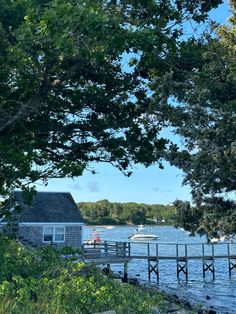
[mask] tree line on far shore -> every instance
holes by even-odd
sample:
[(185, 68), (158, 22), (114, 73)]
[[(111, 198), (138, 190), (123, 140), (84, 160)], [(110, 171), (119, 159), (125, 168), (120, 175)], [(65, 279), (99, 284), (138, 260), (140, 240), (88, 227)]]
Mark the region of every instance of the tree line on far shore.
[(76, 204), (80, 209), (84, 219), (87, 224), (130, 224), (128, 223), (137, 224), (143, 224), (166, 223), (173, 223), (176, 211), (175, 207), (173, 205), (151, 204), (152, 205), (141, 203), (130, 202), (124, 203), (110, 202), (107, 200), (102, 200), (95, 202), (81, 202)]

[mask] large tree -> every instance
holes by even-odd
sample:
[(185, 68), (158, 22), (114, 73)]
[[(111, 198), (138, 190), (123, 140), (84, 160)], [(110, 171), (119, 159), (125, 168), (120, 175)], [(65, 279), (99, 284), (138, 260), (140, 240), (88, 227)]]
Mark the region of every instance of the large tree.
[[(235, 201), (236, 181), (236, 51), (235, 47), (236, 37), (236, 4), (235, 0), (230, 2), (232, 15), (229, 20), (230, 25), (226, 26), (212, 25), (210, 30), (216, 35), (210, 37), (209, 31), (205, 33), (200, 39), (192, 38), (186, 43), (182, 43), (173, 54), (166, 57), (165, 63), (168, 67), (165, 74), (166, 80), (157, 75), (156, 82), (154, 82), (156, 104), (158, 104), (157, 111), (159, 111), (161, 102), (162, 112), (167, 113), (162, 117), (174, 128), (174, 132), (183, 138), (183, 147), (166, 154), (171, 163), (184, 171), (184, 183), (191, 185), (195, 209), (191, 209), (191, 205), (183, 202), (179, 208), (183, 210), (180, 217), (180, 221), (183, 217), (187, 207), (192, 214), (192, 218), (189, 218), (192, 230), (214, 234), (227, 233), (236, 233), (236, 205)], [(198, 217), (198, 223), (196, 227), (196, 217)]]
[(148, 83), (152, 81), (154, 72), (158, 70), (158, 75), (164, 82), (167, 66), (166, 61), (185, 39), (182, 32), (183, 26), (186, 20), (200, 23), (206, 19), (208, 11), (223, 1), (219, 0), (174, 1), (160, 0), (137, 1), (133, 0), (70, 0), (66, 1), (54, 0), (22, 0), (14, 1), (0, 0), (0, 126), (0, 196), (13, 187), (19, 187), (23, 184), (41, 179), (46, 181), (49, 177), (78, 176), (93, 161), (111, 163), (128, 174), (130, 164), (140, 162), (147, 166), (154, 162), (160, 162), (164, 152), (172, 149), (167, 140), (160, 138), (158, 134), (163, 125), (162, 114), (156, 118), (148, 113), (152, 96)]

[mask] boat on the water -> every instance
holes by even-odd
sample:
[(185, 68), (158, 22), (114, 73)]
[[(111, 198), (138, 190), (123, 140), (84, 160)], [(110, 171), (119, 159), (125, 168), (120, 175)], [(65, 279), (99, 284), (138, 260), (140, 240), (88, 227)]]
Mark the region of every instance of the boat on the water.
[(115, 226), (109, 225), (104, 227), (106, 228), (104, 229), (110, 230), (115, 228)]
[(157, 240), (158, 238), (158, 236), (153, 234), (147, 234), (139, 233), (136, 233), (132, 234), (130, 237), (129, 235), (129, 239), (134, 240)]
[(101, 241), (100, 234), (101, 233), (96, 230), (94, 230), (90, 233), (89, 238), (89, 239), (84, 242), (87, 244), (92, 244), (97, 243), (98, 245)]
[(225, 235), (221, 236), (217, 238), (211, 238), (209, 241), (209, 243), (215, 243), (222, 242), (226, 241), (233, 242), (233, 239), (234, 235)]
[(150, 234), (146, 232), (147, 229), (142, 225), (140, 225), (128, 238), (131, 240), (157, 240), (158, 238), (158, 236), (154, 234)]

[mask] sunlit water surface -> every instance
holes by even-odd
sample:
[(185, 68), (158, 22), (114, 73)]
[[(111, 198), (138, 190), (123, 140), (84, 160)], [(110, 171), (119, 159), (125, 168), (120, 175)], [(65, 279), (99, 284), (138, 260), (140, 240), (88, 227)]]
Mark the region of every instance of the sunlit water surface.
[[(189, 273), (188, 283), (182, 275), (178, 281), (176, 275), (176, 261), (159, 261), (159, 272), (160, 276), (158, 285), (155, 276), (152, 275), (151, 284), (157, 286), (161, 289), (177, 295), (182, 298), (189, 300), (193, 304), (202, 304), (208, 308), (212, 307), (217, 310), (217, 313), (231, 314), (236, 313), (236, 269), (233, 269), (231, 278), (229, 277), (228, 266), (228, 260), (221, 259), (215, 261), (215, 281), (212, 280), (212, 274), (207, 271), (205, 279), (203, 279), (202, 270), (202, 260), (193, 261), (189, 261), (188, 267)], [(160, 243), (166, 243), (193, 244), (193, 250), (196, 252), (201, 249), (201, 245), (197, 246), (198, 243), (206, 243), (205, 237), (198, 237), (200, 236), (191, 237), (182, 230), (169, 226), (156, 226), (152, 227), (147, 227), (147, 233), (158, 234), (158, 241), (149, 241), (152, 243), (151, 250), (155, 251), (155, 243), (159, 243), (160, 254), (161, 250), (165, 250), (165, 255), (171, 255), (171, 252), (176, 249), (174, 245), (165, 246)], [(128, 238), (136, 228), (132, 226), (119, 226), (112, 229), (107, 229), (98, 226), (96, 227), (85, 227), (84, 234), (84, 240), (89, 239), (89, 236), (94, 229), (99, 230), (101, 241), (129, 241)], [(144, 282), (148, 282), (148, 265), (147, 260), (137, 260), (133, 259), (128, 266), (128, 271), (129, 277), (135, 277)], [(140, 240), (135, 247), (135, 254), (143, 253), (147, 246), (143, 244)], [(123, 271), (123, 265), (111, 265), (112, 270), (117, 271)], [(216, 252), (221, 249), (226, 251), (226, 245), (220, 245), (216, 244), (215, 247)]]

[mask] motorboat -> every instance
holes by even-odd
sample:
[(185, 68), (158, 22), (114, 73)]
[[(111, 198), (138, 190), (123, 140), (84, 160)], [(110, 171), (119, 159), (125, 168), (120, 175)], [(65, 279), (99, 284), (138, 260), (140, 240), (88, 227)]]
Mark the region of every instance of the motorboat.
[(227, 241), (233, 242), (233, 236), (231, 235), (222, 235), (224, 236), (220, 236), (219, 238), (211, 238), (209, 242), (214, 244), (215, 243)]
[(140, 225), (128, 238), (131, 240), (157, 240), (158, 238), (158, 236), (154, 234), (150, 234), (146, 232), (148, 230), (142, 225)]
[(106, 228), (104, 229), (110, 230), (115, 228), (115, 226), (109, 225), (104, 227)]
[(87, 244), (92, 244), (97, 243), (97, 244), (101, 242), (100, 233), (96, 230), (94, 230), (90, 233), (89, 238), (87, 241), (84, 242)]
[(158, 236), (153, 234), (136, 233), (135, 233), (133, 234), (130, 236), (129, 235), (129, 239), (134, 240), (157, 240), (158, 238)]
[(209, 242), (209, 243), (213, 244), (216, 243), (217, 243), (221, 240), (218, 238), (211, 238)]

